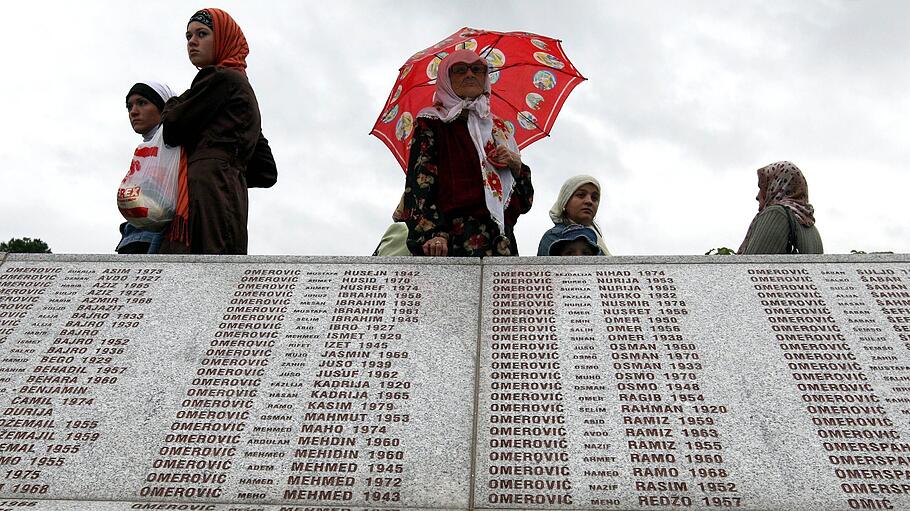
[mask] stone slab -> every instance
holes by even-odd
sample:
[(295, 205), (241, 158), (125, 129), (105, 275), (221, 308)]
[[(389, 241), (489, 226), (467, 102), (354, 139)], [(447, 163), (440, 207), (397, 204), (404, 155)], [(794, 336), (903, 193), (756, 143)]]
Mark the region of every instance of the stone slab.
[[(122, 511), (145, 510), (200, 511), (312, 511), (316, 508), (320, 511), (369, 511), (377, 508), (337, 507), (312, 507), (292, 505), (255, 505), (233, 504), (191, 503), (167, 502), (144, 502), (65, 500), (37, 500), (20, 499), (0, 501), (0, 510), (7, 511), (27, 510), (32, 511)], [(385, 511), (432, 511), (426, 508), (381, 508)]]
[(275, 258), (146, 258), (10, 255), (0, 269), (0, 464), (2, 497), (60, 500), (64, 510), (67, 501), (145, 501), (389, 507), (465, 508), (469, 505), (470, 462), (480, 268), (475, 261), (448, 265), (416, 262), (391, 265), (369, 259), (301, 258), (288, 262)]
[(9, 254), (0, 267), (0, 509), (282, 509), (673, 509), (910, 509), (910, 259), (907, 255), (732, 257), (517, 258), (483, 261), (329, 257), (29, 256)]
[(834, 258), (653, 258), (612, 258), (607, 265), (591, 259), (560, 260), (540, 258), (511, 262), (492, 261), (485, 264), (475, 487), (475, 508), (619, 509), (714, 508), (830, 510), (835, 509), (910, 509), (910, 313), (910, 261), (904, 255), (864, 258)]

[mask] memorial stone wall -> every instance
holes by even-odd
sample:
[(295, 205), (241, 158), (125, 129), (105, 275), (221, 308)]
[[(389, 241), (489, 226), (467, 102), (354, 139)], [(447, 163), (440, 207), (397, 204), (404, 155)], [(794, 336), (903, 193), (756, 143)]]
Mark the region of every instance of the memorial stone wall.
[(525, 258), (478, 260), (387, 258), (0, 255), (0, 509), (50, 510), (203, 509), (209, 510), (400, 509), (815, 509), (910, 509), (910, 256), (861, 256)]

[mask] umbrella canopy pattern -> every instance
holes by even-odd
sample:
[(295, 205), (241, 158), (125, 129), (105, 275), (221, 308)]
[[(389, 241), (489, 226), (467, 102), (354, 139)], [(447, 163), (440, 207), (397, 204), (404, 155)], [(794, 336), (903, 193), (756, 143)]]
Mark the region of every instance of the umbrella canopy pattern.
[(417, 113), (432, 103), (439, 63), (449, 54), (457, 50), (466, 49), (476, 52), (488, 62), (492, 86), (491, 109), (505, 124), (521, 149), (550, 133), (559, 110), (574, 87), (585, 80), (565, 55), (559, 40), (526, 32), (496, 32), (465, 27), (431, 47), (416, 53), (400, 68), (398, 77), (383, 109), (371, 132), (386, 144), (405, 171)]

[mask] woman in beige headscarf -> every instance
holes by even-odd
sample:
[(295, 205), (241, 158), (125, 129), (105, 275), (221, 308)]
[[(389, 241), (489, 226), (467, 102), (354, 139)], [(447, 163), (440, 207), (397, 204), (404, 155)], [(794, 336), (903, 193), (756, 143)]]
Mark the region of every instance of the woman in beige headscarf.
[(594, 220), (599, 207), (601, 190), (600, 185), (596, 178), (588, 175), (579, 175), (568, 178), (562, 186), (556, 201), (548, 213), (555, 225), (542, 236), (539, 246), (537, 255), (542, 256), (549, 255), (550, 246), (557, 241), (569, 225), (577, 224), (592, 228), (597, 236), (597, 244), (604, 255), (610, 255), (599, 227)]
[(823, 245), (819, 233), (815, 226), (814, 208), (808, 201), (808, 185), (799, 168), (787, 161), (782, 161), (758, 169), (758, 213), (752, 221), (737, 254), (823, 254)]

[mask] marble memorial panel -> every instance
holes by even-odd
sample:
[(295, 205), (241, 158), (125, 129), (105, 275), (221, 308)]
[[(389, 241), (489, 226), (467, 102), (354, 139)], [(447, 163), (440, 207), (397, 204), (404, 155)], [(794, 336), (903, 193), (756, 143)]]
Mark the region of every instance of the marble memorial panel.
[(892, 257), (663, 258), (541, 259), (486, 262), (484, 272), (474, 508), (603, 509), (910, 509), (910, 258)]
[(0, 480), (0, 499), (42, 501), (42, 509), (75, 509), (73, 502), (108, 502), (79, 509), (171, 509), (127, 506), (121, 502), (170, 502), (196, 506), (230, 502), (250, 507), (214, 507), (210, 509), (264, 509), (268, 503), (289, 510), (306, 506), (467, 508), (470, 492), (470, 466), (480, 265), (470, 261), (435, 264), (429, 260), (385, 265), (369, 258), (227, 258), (23, 256), (9, 255), (0, 267)]
[[(200, 503), (146, 502), (67, 500), (27, 500), (19, 499), (13, 500), (0, 501), (0, 511), (123, 511), (146, 510), (193, 511), (370, 511), (378, 508), (308, 506), (300, 505), (264, 505)], [(386, 508), (382, 511), (430, 511), (441, 508)], [(460, 511), (453, 507), (451, 511)]]
[(140, 258), (10, 255), (0, 267), (0, 509), (158, 509), (267, 510), (392, 508), (473, 509), (904, 509), (910, 507), (910, 263), (907, 256), (542, 258), (477, 261), (362, 258)]

